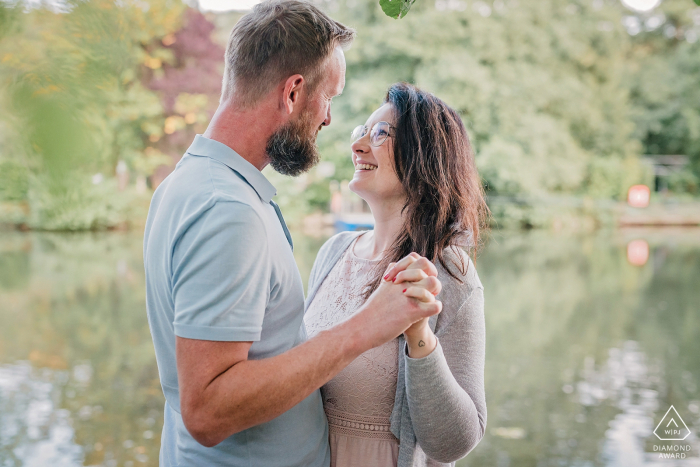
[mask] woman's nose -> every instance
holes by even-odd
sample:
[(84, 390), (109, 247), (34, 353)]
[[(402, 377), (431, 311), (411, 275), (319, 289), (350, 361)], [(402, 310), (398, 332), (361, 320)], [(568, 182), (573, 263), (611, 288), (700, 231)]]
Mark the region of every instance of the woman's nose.
[(369, 150), (369, 145), (365, 143), (367, 139), (367, 135), (365, 135), (354, 142), (351, 146), (352, 151), (356, 153), (367, 153)]

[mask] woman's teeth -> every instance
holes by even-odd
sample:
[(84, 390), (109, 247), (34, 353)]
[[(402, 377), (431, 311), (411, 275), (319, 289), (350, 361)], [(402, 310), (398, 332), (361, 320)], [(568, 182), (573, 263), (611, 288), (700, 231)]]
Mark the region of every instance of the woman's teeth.
[(356, 169), (365, 170), (373, 170), (377, 168), (377, 166), (375, 166), (367, 164), (357, 164), (356, 167)]

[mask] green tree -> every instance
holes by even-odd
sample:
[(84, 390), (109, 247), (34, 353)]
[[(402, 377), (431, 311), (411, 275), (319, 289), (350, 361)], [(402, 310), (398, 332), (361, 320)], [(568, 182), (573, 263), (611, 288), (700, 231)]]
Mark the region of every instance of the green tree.
[(682, 0), (665, 0), (655, 15), (648, 18), (641, 17), (636, 20), (645, 27), (634, 39), (630, 63), (633, 67), (630, 80), (634, 107), (635, 135), (644, 144), (644, 153), (654, 155), (687, 155), (690, 160), (690, 169), (679, 175), (670, 188), (680, 191), (700, 193), (700, 89), (697, 84), (700, 80), (700, 8)]
[(416, 4), (411, 14), (400, 22), (388, 22), (371, 0), (341, 1), (333, 16), (357, 28), (359, 37), (347, 55), (348, 67), (346, 90), (337, 105), (338, 123), (321, 137), (325, 154), (332, 154), (339, 167), (338, 178), (348, 176), (351, 170), (347, 137), (352, 126), (361, 122), (380, 104), (386, 89), (391, 83), (402, 80), (412, 82), (434, 92), (460, 112), (475, 144), (478, 166), (492, 192), (503, 194), (586, 194), (598, 197), (617, 197), (623, 195), (629, 185), (642, 180), (644, 174), (637, 158), (641, 148), (632, 136), (633, 130), (626, 77), (626, 59), (631, 46), (628, 34), (620, 23), (625, 10), (617, 3), (552, 0), (541, 2), (528, 2), (441, 0)]
[[(12, 17), (12, 33), (0, 40), (0, 98), (6, 111), (1, 118), (0, 139), (9, 143), (0, 154), (0, 163), (23, 167), (26, 177), (27, 193), (4, 194), (4, 198), (26, 197), (27, 211), (24, 223), (36, 228), (71, 230), (112, 226), (124, 221), (130, 199), (128, 195), (116, 196), (116, 181), (111, 176), (119, 159), (138, 166), (154, 167), (163, 162), (162, 155), (145, 152), (144, 126), (155, 124), (162, 126), (163, 110), (159, 97), (141, 83), (142, 70), (174, 58), (164, 46), (149, 47), (153, 42), (179, 30), (184, 5), (177, 1), (165, 0), (150, 2), (145, 9), (142, 3), (95, 0), (90, 2), (72, 1), (66, 3), (61, 13), (42, 8), (17, 15), (15, 10), (4, 8), (3, 17)], [(102, 175), (91, 178), (94, 174), (106, 174), (105, 183), (100, 183)]]

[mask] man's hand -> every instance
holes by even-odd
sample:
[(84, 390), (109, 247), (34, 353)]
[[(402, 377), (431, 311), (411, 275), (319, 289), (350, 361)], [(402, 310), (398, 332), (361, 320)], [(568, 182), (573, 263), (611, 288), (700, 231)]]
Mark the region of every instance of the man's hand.
[(437, 277), (437, 270), (434, 264), (426, 258), (414, 252), (413, 252), (396, 263), (390, 263), (389, 267), (384, 277), (384, 281), (395, 281), (397, 275), (403, 271), (410, 270), (419, 270), (424, 272), (426, 276)]
[[(437, 271), (432, 263), (416, 254), (411, 254), (390, 267), (387, 278), (354, 316), (285, 353), (270, 358), (255, 360), (247, 359), (251, 342), (217, 342), (176, 337), (176, 349), (181, 411), (185, 426), (196, 440), (207, 447), (214, 446), (233, 434), (271, 420), (290, 409), (328, 381), (362, 353), (395, 338), (415, 323), (441, 312), (442, 304), (434, 298), (440, 290), (440, 284), (436, 277)], [(408, 286), (400, 280), (421, 278)]]
[(437, 270), (432, 262), (416, 253), (412, 253), (395, 264), (391, 264), (383, 281), (358, 312), (351, 320), (357, 320), (359, 328), (364, 329), (363, 335), (359, 336), (362, 347), (372, 348), (380, 345), (400, 335), (415, 323), (439, 313), (443, 304), (434, 297), (441, 291), (441, 282), (436, 278)]

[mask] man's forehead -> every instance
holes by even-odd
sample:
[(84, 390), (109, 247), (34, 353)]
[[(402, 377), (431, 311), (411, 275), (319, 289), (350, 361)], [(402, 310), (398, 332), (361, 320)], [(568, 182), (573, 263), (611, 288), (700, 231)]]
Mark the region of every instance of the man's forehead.
[(345, 76), (344, 69), (341, 75), (341, 76), (341, 78), (337, 86), (334, 93), (334, 96), (339, 96), (343, 92), (345, 85)]
[(345, 86), (345, 81), (346, 65), (343, 51), (341, 47), (336, 47), (333, 54), (334, 65), (333, 68), (334, 72), (337, 72), (337, 80), (335, 84), (334, 93), (333, 95), (336, 96), (341, 94)]

